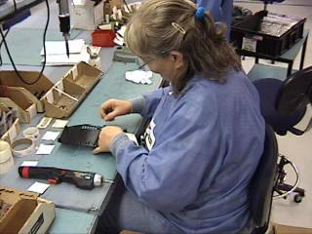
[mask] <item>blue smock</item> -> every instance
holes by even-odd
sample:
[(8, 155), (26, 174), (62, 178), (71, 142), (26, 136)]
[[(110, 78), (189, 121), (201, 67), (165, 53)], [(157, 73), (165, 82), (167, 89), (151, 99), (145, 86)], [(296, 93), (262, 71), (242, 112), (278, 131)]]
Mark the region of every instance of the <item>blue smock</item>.
[(117, 170), (121, 176), (127, 189), (132, 193), (142, 202), (158, 211), (170, 222), (184, 233), (238, 233), (250, 222), (248, 190), (250, 180), (256, 168), (263, 150), (265, 124), (259, 108), (259, 98), (256, 90), (244, 73), (234, 71), (227, 74), (227, 83), (221, 84), (207, 80), (200, 77), (195, 77), (188, 82), (181, 95), (175, 97), (170, 86), (147, 95), (140, 99), (141, 108), (134, 107), (145, 117), (153, 117), (149, 129), (149, 148), (136, 145), (126, 137), (123, 133), (116, 136), (110, 146), (113, 154), (116, 158)]

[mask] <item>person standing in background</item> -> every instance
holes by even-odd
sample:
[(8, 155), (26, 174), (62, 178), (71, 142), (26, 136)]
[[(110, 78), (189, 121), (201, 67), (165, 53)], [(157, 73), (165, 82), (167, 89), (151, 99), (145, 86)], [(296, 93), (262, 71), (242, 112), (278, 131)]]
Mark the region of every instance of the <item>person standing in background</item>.
[(230, 38), (230, 30), (232, 19), (233, 4), (233, 0), (199, 0), (195, 1), (198, 7), (203, 7), (203, 8), (211, 13), (213, 17), (216, 22), (223, 22), (227, 25), (227, 30), (226, 34), (228, 41)]

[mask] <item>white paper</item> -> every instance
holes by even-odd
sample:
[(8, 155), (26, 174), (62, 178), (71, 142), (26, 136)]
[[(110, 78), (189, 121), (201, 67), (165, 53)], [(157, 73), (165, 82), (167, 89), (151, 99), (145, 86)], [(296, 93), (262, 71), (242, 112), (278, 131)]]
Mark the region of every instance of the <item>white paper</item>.
[(61, 120), (57, 119), (56, 121), (55, 119), (54, 125), (53, 123), (52, 128), (58, 128), (62, 129), (63, 128), (67, 125), (68, 121), (69, 120)]
[[(66, 55), (66, 46), (65, 41), (48, 41), (45, 43), (46, 47), (46, 54), (47, 56), (52, 55)], [(68, 42), (69, 50), (70, 54), (80, 54), (82, 50), (84, 45), (85, 45), (85, 41), (82, 39), (78, 39), (76, 40), (68, 40)], [(40, 54), (42, 55), (44, 54), (43, 47)]]
[(53, 149), (55, 146), (56, 145), (52, 145), (40, 144), (40, 145), (36, 153), (38, 155), (48, 155), (52, 153)]
[(45, 192), (50, 185), (48, 184), (43, 183), (39, 182), (36, 182), (28, 188), (28, 191), (34, 192), (42, 194)]
[(38, 165), (38, 161), (23, 161), (21, 165), (22, 166), (37, 166)]
[(151, 71), (135, 70), (134, 71), (130, 71), (126, 72), (125, 76), (126, 80), (131, 81), (135, 83), (142, 84), (150, 84), (153, 82), (149, 79), (152, 77), (152, 73)]
[(70, 54), (70, 55), (68, 58), (66, 54), (60, 55), (50, 55), (46, 57), (46, 65), (50, 66), (65, 65), (74, 65), (80, 62), (81, 61), (87, 62), (89, 59), (89, 55), (80, 53), (81, 54)]
[(59, 136), (60, 132), (50, 131), (48, 131), (43, 135), (42, 140), (50, 140), (55, 141), (58, 136)]

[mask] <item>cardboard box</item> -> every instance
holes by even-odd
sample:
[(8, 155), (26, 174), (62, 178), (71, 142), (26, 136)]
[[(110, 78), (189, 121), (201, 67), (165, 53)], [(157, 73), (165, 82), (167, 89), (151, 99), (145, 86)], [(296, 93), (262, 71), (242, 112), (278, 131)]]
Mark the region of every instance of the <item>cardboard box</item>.
[(273, 224), (273, 234), (312, 234), (312, 230), (311, 228), (307, 228), (292, 226), (277, 224)]
[(11, 234), (20, 233), (45, 233), (48, 229), (55, 217), (55, 206), (52, 202), (38, 197), (38, 194), (36, 193), (26, 191), (22, 191), (14, 188), (0, 187), (0, 199), (1, 203), (0, 218), (0, 233), (13, 233)]
[(102, 74), (102, 71), (96, 68), (85, 62), (80, 62), (71, 69), (64, 77), (64, 79), (67, 79), (84, 88), (86, 93), (88, 93), (94, 86), (99, 80)]
[[(53, 84), (47, 77), (42, 74), (42, 76), (39, 80), (39, 81), (32, 85), (28, 85), (22, 82), (15, 72), (16, 71), (0, 71), (0, 85), (8, 86), (13, 87), (20, 87), (21, 92), (22, 92), (30, 99), (34, 102), (36, 103), (38, 112), (44, 112), (44, 107), (42, 102), (40, 101), (42, 96), (53, 86)], [(19, 72), (24, 80), (30, 83), (34, 81), (38, 78), (39, 72), (33, 71), (21, 71)]]
[(18, 89), (11, 89), (9, 86), (5, 91), (0, 94), (0, 102), (11, 108), (17, 109), (17, 116), (20, 120), (21, 123), (25, 123), (30, 124), (31, 120), (37, 115), (36, 103), (29, 99), (27, 95), (26, 95)]
[(57, 83), (53, 86), (49, 92), (45, 94), (43, 98), (44, 104), (46, 110), (46, 114), (48, 117), (61, 118), (65, 118), (69, 117), (99, 80), (103, 72), (85, 62), (81, 62), (76, 65)]
[(104, 5), (103, 1), (96, 3), (92, 1), (74, 1), (74, 4), (72, 5), (71, 12), (71, 17), (72, 27), (87, 30), (94, 30), (99, 24), (103, 22), (104, 17), (103, 12)]
[(6, 141), (10, 144), (13, 143), (13, 142), (16, 137), (21, 131), (20, 125), (19, 123), (19, 119), (17, 118), (12, 125), (8, 130), (7, 132), (2, 135), (1, 139)]

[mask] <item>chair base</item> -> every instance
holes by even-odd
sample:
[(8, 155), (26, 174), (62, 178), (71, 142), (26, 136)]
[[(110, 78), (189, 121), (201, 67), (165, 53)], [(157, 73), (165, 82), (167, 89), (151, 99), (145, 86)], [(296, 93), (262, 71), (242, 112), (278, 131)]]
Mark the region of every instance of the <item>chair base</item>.
[[(296, 203), (300, 203), (301, 202), (303, 197), (305, 197), (305, 190), (302, 188), (299, 187), (295, 188), (292, 192), (297, 194), (294, 196), (294, 200)], [(284, 184), (285, 183), (281, 184), (278, 184), (276, 187), (277, 190), (282, 192), (283, 193), (289, 192), (289, 191), (293, 189), (294, 186), (288, 184)], [(283, 197), (286, 199), (287, 197), (288, 196)]]
[[(299, 174), (297, 169), (296, 166), (283, 155), (280, 155), (280, 160), (278, 164), (278, 171), (275, 185), (274, 187), (274, 191), (278, 193), (279, 195), (274, 197), (283, 197), (285, 200), (289, 194), (292, 193), (296, 193), (295, 197), (294, 195), (294, 200), (296, 203), (300, 203), (305, 195), (305, 190), (302, 188), (298, 187), (299, 181)], [(296, 182), (294, 185), (290, 185), (285, 183), (284, 182), (286, 176), (286, 172), (284, 168), (284, 167), (289, 164), (290, 164), (294, 170), (297, 177)]]

